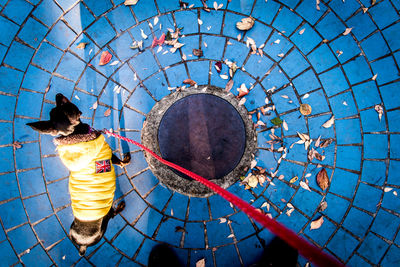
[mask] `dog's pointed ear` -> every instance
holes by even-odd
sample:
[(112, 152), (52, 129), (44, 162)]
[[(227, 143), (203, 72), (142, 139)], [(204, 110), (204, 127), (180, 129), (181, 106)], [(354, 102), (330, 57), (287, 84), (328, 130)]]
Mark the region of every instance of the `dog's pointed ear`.
[(60, 106), (64, 104), (66, 104), (70, 102), (65, 96), (60, 93), (59, 92), (56, 96), (56, 106)]
[(79, 248), (79, 255), (82, 257), (85, 255), (87, 247), (83, 245), (82, 244)]
[(26, 125), (30, 126), (33, 130), (37, 131), (42, 134), (44, 134), (57, 135), (57, 131), (54, 127), (52, 123), (49, 121), (39, 121), (37, 122), (27, 123)]

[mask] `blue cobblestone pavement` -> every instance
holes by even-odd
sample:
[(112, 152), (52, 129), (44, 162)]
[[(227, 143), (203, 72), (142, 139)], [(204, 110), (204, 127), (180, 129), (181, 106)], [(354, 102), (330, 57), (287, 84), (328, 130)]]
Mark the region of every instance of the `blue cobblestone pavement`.
[[(111, 128), (139, 142), (143, 121), (156, 102), (173, 91), (188, 77), (201, 85), (225, 86), (227, 81), (220, 76), (214, 66), (216, 62), (228, 60), (236, 63), (239, 68), (234, 75), (232, 93), (243, 83), (251, 89), (244, 104), (256, 124), (258, 149), (255, 160), (272, 175), (264, 184), (247, 190), (237, 182), (228, 189), (349, 266), (400, 266), (400, 87), (400, 2), (396, 0), (321, 0), (319, 4), (314, 0), (226, 0), (206, 1), (209, 9), (205, 10), (201, 0), (187, 0), (187, 4), (174, 0), (140, 0), (136, 5), (125, 6), (122, 0), (0, 0), (0, 129), (3, 133), (0, 137), (0, 258), (1, 266), (145, 266), (151, 248), (160, 243), (167, 243), (187, 266), (195, 266), (198, 260), (205, 258), (207, 266), (249, 266), (262, 252), (263, 246), (273, 238), (272, 234), (217, 195), (205, 198), (188, 197), (167, 189), (151, 172), (142, 152), (138, 148), (107, 138), (108, 142), (117, 154), (130, 149), (133, 163), (118, 171), (116, 199), (125, 199), (127, 208), (111, 222), (103, 239), (82, 257), (67, 235), (73, 218), (68, 188), (68, 172), (58, 157), (51, 136), (40, 135), (30, 129), (25, 123), (48, 118), (57, 93), (62, 93), (83, 111), (83, 121), (98, 129)], [(179, 42), (185, 45), (174, 52), (167, 45), (151, 48), (152, 39), (182, 27)], [(234, 24), (247, 16), (254, 17), (254, 25), (249, 31), (239, 31)], [(328, 171), (329, 187), (322, 191), (315, 178), (323, 167)], [(113, 56), (109, 64), (100, 67), (101, 54), (106, 50)], [(306, 151), (297, 133), (303, 133), (313, 141)], [(318, 137), (332, 140), (332, 144), (323, 148), (316, 146)], [(320, 228), (311, 230), (309, 224), (322, 216), (325, 220)], [(300, 114), (300, 104), (308, 104), (313, 108), (310, 115)], [(326, 158), (321, 161), (308, 157), (314, 148)], [(271, 148), (274, 133), (284, 146)], [(142, 50), (129, 48), (135, 42), (144, 41)], [(277, 116), (285, 122), (275, 127), (270, 120)], [(201, 48), (205, 55), (197, 58), (191, 50)], [(321, 126), (334, 116), (333, 125), (327, 128)], [(299, 256), (298, 266), (306, 266), (307, 260)], [(229, 68), (223, 63), (221, 74), (228, 74)], [(321, 211), (321, 203), (327, 203), (327, 208)], [(77, 46), (86, 42), (85, 49)], [(186, 231), (176, 231), (180, 226)]]

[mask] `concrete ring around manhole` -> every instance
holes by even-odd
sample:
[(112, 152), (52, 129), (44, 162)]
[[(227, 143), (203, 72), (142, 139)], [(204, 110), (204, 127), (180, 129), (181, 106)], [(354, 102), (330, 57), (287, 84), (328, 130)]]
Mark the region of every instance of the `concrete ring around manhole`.
[[(245, 107), (241, 105), (232, 93), (227, 93), (221, 88), (210, 86), (200, 86), (187, 88), (173, 93), (165, 97), (155, 104), (153, 108), (147, 115), (142, 131), (141, 138), (142, 144), (149, 148), (165, 159), (189, 170), (215, 183), (223, 188), (227, 188), (234, 183), (249, 170), (251, 161), (256, 151), (256, 134), (251, 120)], [(200, 183), (161, 163), (145, 152), (145, 157), (154, 175), (167, 187), (182, 194), (197, 197), (209, 197), (215, 193)]]

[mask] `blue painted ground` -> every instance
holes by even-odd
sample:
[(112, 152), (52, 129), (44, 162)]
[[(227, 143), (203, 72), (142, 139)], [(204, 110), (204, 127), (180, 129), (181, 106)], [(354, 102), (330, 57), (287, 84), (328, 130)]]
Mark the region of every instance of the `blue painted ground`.
[[(83, 110), (84, 121), (96, 128), (113, 128), (136, 140), (140, 140), (140, 133), (145, 116), (156, 102), (169, 93), (168, 87), (182, 86), (182, 81), (189, 77), (201, 85), (209, 84), (224, 87), (227, 81), (220, 77), (213, 66), (217, 60), (234, 60), (240, 68), (234, 76), (233, 94), (241, 83), (254, 87), (246, 98), (245, 108), (252, 111), (266, 105), (267, 89), (276, 88), (268, 97), (270, 107), (275, 106), (273, 113), (261, 117), (267, 128), (258, 128), (258, 165), (278, 174), (271, 181), (248, 191), (236, 184), (228, 189), (259, 208), (265, 202), (269, 202), (270, 210), (264, 204), (263, 210), (311, 242), (350, 266), (400, 266), (400, 260), (400, 178), (400, 106), (399, 89), (400, 39), (399, 0), (379, 0), (371, 7), (370, 0), (322, 1), (317, 11), (315, 0), (297, 0), (217, 1), (222, 7), (216, 11), (211, 0), (207, 1), (212, 12), (203, 11), (201, 1), (190, 1), (186, 9), (180, 8), (178, 0), (140, 0), (136, 6), (127, 7), (119, 0), (28, 0), (0, 0), (0, 128), (3, 133), (0, 138), (0, 265), (53, 266), (85, 265), (108, 266), (146, 265), (148, 253), (155, 244), (164, 242), (171, 245), (184, 263), (193, 267), (200, 258), (205, 258), (207, 266), (238, 266), (251, 264), (262, 251), (262, 239), (267, 243), (273, 236), (219, 197), (191, 198), (169, 191), (152, 175), (140, 150), (130, 146), (134, 162), (118, 173), (118, 198), (123, 197), (127, 203), (125, 211), (113, 220), (103, 240), (82, 258), (67, 236), (73, 218), (68, 191), (68, 172), (58, 159), (51, 137), (39, 135), (24, 125), (29, 122), (48, 118), (56, 93), (62, 92)], [(335, 139), (332, 145), (318, 151), (327, 157), (321, 162), (307, 159), (307, 152), (302, 144), (290, 145), (299, 140), (296, 131), (309, 135), (315, 142), (318, 137)], [(186, 44), (173, 54), (168, 47), (149, 49), (153, 38), (175, 26), (183, 27), (180, 42)], [(281, 126), (275, 130), (287, 149), (287, 157), (277, 164), (281, 152), (272, 153), (268, 150), (272, 124), (270, 120), (279, 116), (288, 124), (288, 131)], [(256, 19), (254, 27), (246, 33), (238, 31), (233, 25), (249, 14)], [(330, 187), (323, 191), (318, 186), (315, 178), (321, 167), (326, 168), (330, 179)], [(321, 216), (317, 206), (325, 201), (328, 205), (321, 228), (310, 231), (310, 223)], [(263, 56), (251, 54), (246, 46), (247, 37), (253, 38), (257, 47), (262, 47)], [(108, 51), (114, 56), (107, 66), (98, 66), (102, 51)], [(131, 42), (143, 40), (142, 30), (147, 37), (143, 52), (130, 48)], [(311, 104), (312, 115), (302, 116), (298, 110), (301, 103)], [(118, 153), (127, 145), (107, 139)], [(192, 48), (203, 48), (204, 57), (198, 58), (192, 55)], [(330, 128), (321, 127), (333, 114), (336, 120)], [(384, 113), (380, 121), (374, 105), (381, 105)], [(81, 41), (89, 43), (85, 49), (76, 48)], [(310, 191), (298, 185), (308, 180)], [(288, 202), (292, 204), (294, 211), (288, 216)], [(13, 142), (21, 142), (22, 148), (13, 148)], [(187, 232), (175, 231), (176, 226), (184, 227)], [(299, 176), (299, 181), (289, 183), (293, 176)], [(300, 258), (298, 263), (303, 267), (307, 260)], [(106, 109), (111, 109), (111, 116), (104, 116)], [(219, 223), (222, 217), (233, 223)], [(347, 27), (353, 29), (349, 34), (343, 35)], [(90, 109), (97, 100), (98, 109)], [(221, 73), (228, 73), (225, 64)]]

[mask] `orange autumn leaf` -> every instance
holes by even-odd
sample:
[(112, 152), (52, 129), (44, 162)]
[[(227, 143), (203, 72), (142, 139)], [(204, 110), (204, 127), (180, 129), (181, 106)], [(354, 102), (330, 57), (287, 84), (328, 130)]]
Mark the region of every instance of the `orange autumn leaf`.
[(104, 116), (106, 117), (110, 116), (111, 112), (111, 109), (109, 108), (104, 112)]
[(112, 55), (113, 54), (111, 54), (107, 51), (103, 51), (101, 55), (100, 61), (99, 64), (101, 66), (105, 65), (111, 61)]

